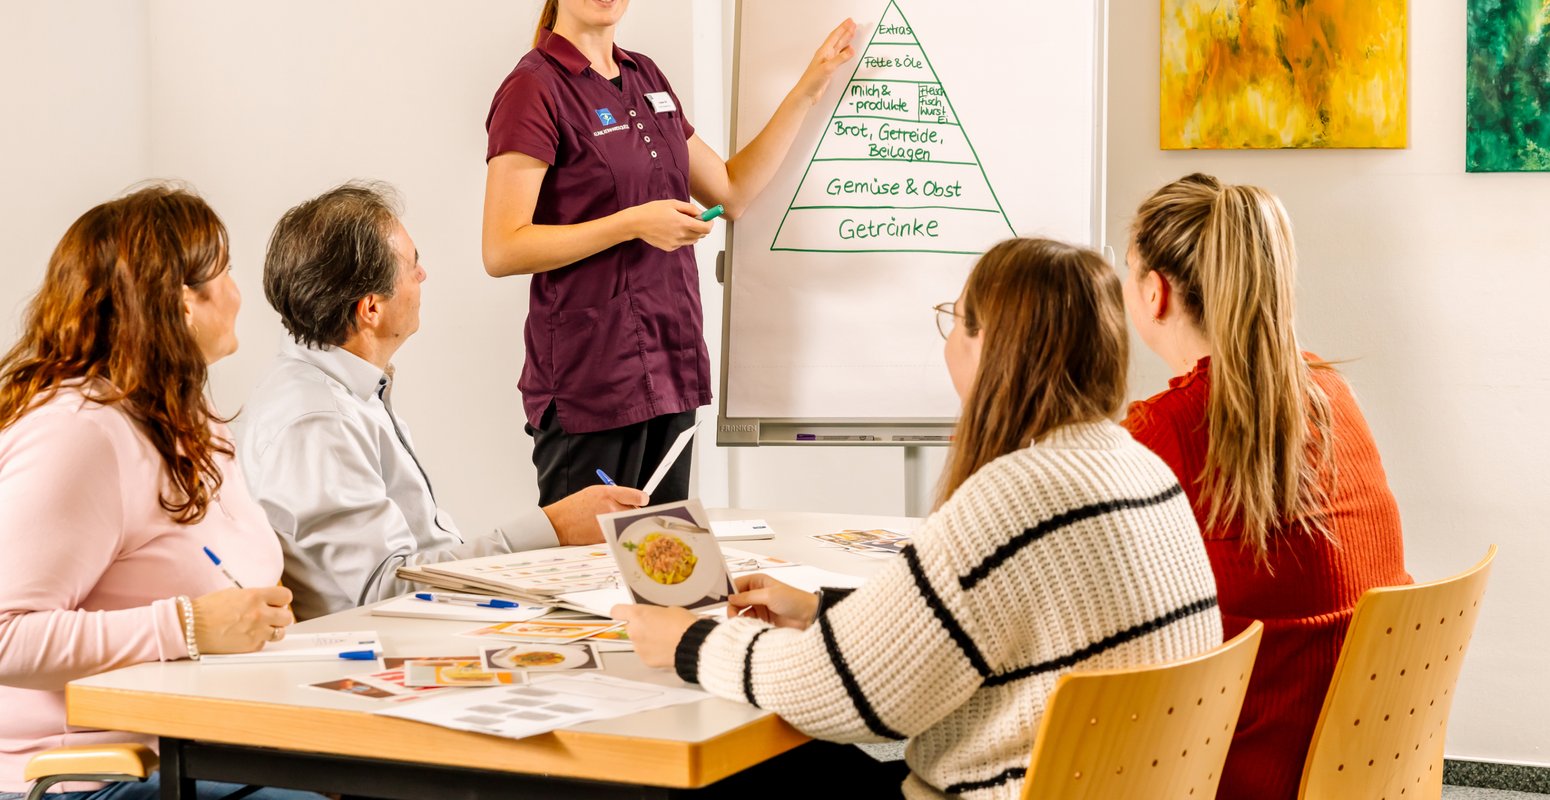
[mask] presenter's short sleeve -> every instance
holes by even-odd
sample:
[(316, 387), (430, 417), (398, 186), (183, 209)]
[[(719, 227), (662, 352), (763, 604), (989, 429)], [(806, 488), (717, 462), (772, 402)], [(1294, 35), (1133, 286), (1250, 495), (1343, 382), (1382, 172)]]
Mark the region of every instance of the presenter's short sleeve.
[(551, 165), (555, 163), (559, 145), (559, 115), (552, 90), (537, 71), (519, 67), (502, 84), (495, 95), (487, 121), (488, 146), (486, 161), (508, 152), (520, 152)]

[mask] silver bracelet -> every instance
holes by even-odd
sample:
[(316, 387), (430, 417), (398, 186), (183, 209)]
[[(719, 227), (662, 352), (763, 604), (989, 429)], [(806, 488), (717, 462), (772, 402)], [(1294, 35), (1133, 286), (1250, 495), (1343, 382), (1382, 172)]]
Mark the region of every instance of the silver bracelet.
[(193, 660), (200, 660), (200, 654), (196, 640), (193, 604), (189, 596), (177, 596), (177, 601), (182, 608), (184, 620), (184, 631), (188, 657)]

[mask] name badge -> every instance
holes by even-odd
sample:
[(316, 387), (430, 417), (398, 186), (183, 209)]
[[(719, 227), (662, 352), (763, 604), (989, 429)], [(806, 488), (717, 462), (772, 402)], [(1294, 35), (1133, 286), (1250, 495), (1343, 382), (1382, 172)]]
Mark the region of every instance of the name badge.
[(677, 108), (670, 94), (666, 92), (652, 92), (644, 95), (647, 100), (651, 103), (655, 112), (658, 113), (676, 111)]

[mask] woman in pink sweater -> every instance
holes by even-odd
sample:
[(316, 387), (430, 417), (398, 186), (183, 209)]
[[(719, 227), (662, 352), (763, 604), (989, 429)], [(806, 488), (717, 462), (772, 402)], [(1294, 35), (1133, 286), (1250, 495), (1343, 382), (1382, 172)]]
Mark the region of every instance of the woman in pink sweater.
[[(139, 740), (134, 734), (73, 728), (65, 721), (64, 686), (74, 679), (139, 662), (197, 658), (200, 653), (250, 652), (282, 637), (291, 620), (288, 591), (276, 585), (283, 567), (279, 544), (237, 470), (228, 433), (205, 399), (207, 365), (235, 351), (234, 325), (241, 299), (230, 274), (225, 227), (204, 201), (185, 191), (158, 185), (95, 207), (72, 225), (54, 252), (19, 341), (0, 361), (0, 553), (0, 752), (0, 793), (24, 792), (23, 767), (32, 754), (62, 745)], [(66, 785), (63, 797), (120, 800), (157, 797), (154, 781), (97, 789), (91, 784)], [(247, 589), (235, 588), (200, 551), (208, 545)], [(319, 797), (311, 794), (266, 788), (247, 797), (274, 800)], [(222, 798), (242, 787), (201, 783), (199, 798)]]

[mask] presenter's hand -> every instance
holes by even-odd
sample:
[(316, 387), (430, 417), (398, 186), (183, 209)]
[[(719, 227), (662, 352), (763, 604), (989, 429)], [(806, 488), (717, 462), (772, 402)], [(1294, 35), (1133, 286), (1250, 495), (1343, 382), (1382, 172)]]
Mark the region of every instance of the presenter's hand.
[(744, 615), (756, 618), (779, 627), (806, 629), (817, 615), (818, 599), (816, 595), (785, 584), (759, 571), (735, 579), (737, 593), (728, 597), (728, 616)]
[(283, 639), (286, 628), (296, 621), (288, 607), (293, 594), (282, 586), (254, 588), (227, 588), (192, 600), (195, 622), (195, 642), (200, 652), (213, 654), (254, 652), (266, 643)]
[(596, 544), (603, 541), (602, 532), (597, 520), (598, 515), (628, 510), (646, 505), (650, 498), (639, 490), (616, 486), (595, 485), (588, 487), (542, 509), (550, 521), (561, 545), (577, 545)]
[(816, 104), (827, 88), (836, 69), (853, 58), (856, 54), (851, 44), (858, 27), (854, 21), (848, 18), (832, 31), (816, 52), (812, 60), (792, 91)]
[(610, 613), (611, 618), (627, 623), (627, 632), (642, 662), (651, 667), (670, 667), (674, 664), (677, 647), (683, 635), (700, 617), (682, 608), (668, 608), (644, 605), (622, 604), (614, 606)]
[(671, 199), (650, 202), (627, 209), (625, 213), (630, 215), (634, 238), (640, 239), (659, 249), (670, 252), (696, 243), (712, 230), (712, 223), (699, 220), (700, 209), (690, 203)]

